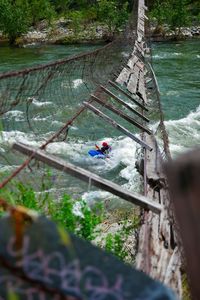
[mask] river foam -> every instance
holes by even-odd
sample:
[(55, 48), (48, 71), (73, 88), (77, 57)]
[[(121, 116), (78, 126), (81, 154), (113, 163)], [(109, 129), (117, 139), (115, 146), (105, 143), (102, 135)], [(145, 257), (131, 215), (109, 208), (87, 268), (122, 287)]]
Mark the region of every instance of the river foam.
[(173, 120), (165, 121), (165, 125), (169, 135), (170, 149), (171, 152), (173, 157), (174, 157), (181, 153), (197, 146), (200, 146), (200, 105), (196, 110), (191, 112), (185, 117), (178, 120)]

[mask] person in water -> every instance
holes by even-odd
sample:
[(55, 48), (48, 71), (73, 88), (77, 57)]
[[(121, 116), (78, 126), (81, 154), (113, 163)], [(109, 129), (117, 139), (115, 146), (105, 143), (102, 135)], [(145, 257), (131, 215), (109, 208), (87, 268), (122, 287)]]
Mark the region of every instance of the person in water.
[(106, 154), (107, 154), (111, 151), (111, 147), (107, 142), (103, 142), (102, 145), (101, 149), (99, 146), (95, 145), (97, 149), (97, 151), (105, 155)]

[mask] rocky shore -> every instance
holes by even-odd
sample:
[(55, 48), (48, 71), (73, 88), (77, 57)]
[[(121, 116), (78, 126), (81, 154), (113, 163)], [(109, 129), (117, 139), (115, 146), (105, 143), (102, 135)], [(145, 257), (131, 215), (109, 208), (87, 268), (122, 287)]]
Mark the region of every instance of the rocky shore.
[(181, 27), (180, 30), (174, 31), (169, 29), (167, 25), (164, 26), (160, 28), (158, 28), (152, 26), (151, 31), (151, 37), (152, 41), (161, 41), (180, 40), (185, 39), (196, 38), (200, 37), (200, 25), (193, 26), (189, 27)]
[[(60, 44), (91, 43), (98, 43), (111, 41), (113, 37), (113, 33), (111, 33), (106, 25), (102, 24), (91, 24), (84, 27), (74, 28), (70, 27), (70, 20), (61, 19), (56, 21), (50, 26), (44, 21), (40, 22), (36, 27), (32, 28), (25, 34), (24, 34), (16, 40), (16, 44), (20, 47), (29, 47), (40, 44)], [(5, 40), (5, 36), (4, 38), (1, 32), (0, 35), (0, 40)]]
[[(112, 41), (114, 35), (105, 24), (95, 24), (95, 23), (85, 26), (86, 27), (72, 28), (71, 25), (70, 20), (66, 20), (62, 18), (54, 22), (50, 27), (45, 21), (41, 21), (35, 28), (32, 27), (27, 33), (18, 38), (16, 42), (19, 47), (29, 47), (42, 44), (59, 44), (92, 43), (100, 43)], [(196, 26), (186, 27), (182, 27), (178, 33), (171, 30), (166, 26), (164, 26), (161, 28), (157, 28), (152, 26), (151, 31), (151, 41), (160, 41), (177, 40), (200, 37), (200, 25)], [(0, 41), (5, 40), (5, 38), (0, 31)]]

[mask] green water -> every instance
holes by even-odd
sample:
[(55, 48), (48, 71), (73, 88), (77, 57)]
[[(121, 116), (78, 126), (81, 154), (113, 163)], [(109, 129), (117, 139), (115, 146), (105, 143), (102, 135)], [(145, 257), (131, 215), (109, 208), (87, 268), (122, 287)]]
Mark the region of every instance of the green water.
[(0, 46), (0, 72), (3, 72), (18, 69), (26, 68), (31, 66), (36, 65), (47, 63), (52, 61), (57, 60), (73, 55), (77, 55), (83, 52), (91, 51), (101, 46), (99, 45), (70, 45), (66, 46), (60, 45), (51, 45), (37, 46), (26, 48), (13, 48), (5, 46)]
[[(172, 43), (157, 43), (152, 45), (153, 49), (153, 64), (160, 88), (162, 104), (165, 115), (166, 127), (169, 134), (170, 146), (173, 155), (176, 155), (193, 147), (200, 144), (200, 40), (188, 41)], [(119, 132), (95, 116), (90, 112), (85, 112), (82, 117), (75, 122), (70, 130), (69, 135), (66, 142), (54, 143), (48, 147), (48, 151), (53, 154), (63, 157), (66, 161), (70, 161), (77, 165), (102, 176), (135, 191), (139, 190), (139, 181), (137, 173), (135, 170), (135, 159), (136, 143), (128, 138), (121, 136)], [(48, 98), (43, 100), (45, 105), (43, 106), (38, 105), (34, 106), (34, 117), (33, 124), (42, 130), (38, 135), (31, 135), (30, 131), (24, 130), (27, 126), (26, 111), (14, 110), (11, 114), (7, 114), (5, 120), (8, 128), (4, 138), (10, 141), (17, 140), (38, 147), (37, 142), (46, 140), (45, 131), (48, 135), (62, 126), (66, 119), (73, 114), (79, 103), (73, 103), (73, 99), (68, 99), (63, 98), (63, 105), (56, 107), (56, 103), (48, 103)], [(77, 54), (95, 49), (97, 46), (76, 46), (47, 46), (31, 48), (17, 49), (5, 47), (0, 47), (0, 72), (18, 69), (38, 64), (51, 62), (68, 56)], [(102, 199), (109, 196), (104, 192), (97, 192), (89, 187), (71, 177), (56, 173), (55, 190), (62, 189), (68, 193), (79, 194), (85, 193), (87, 198), (92, 198)], [(103, 139), (111, 143), (113, 149), (111, 159), (104, 161), (91, 160), (88, 156), (87, 151), (94, 147), (95, 142), (100, 145)], [(82, 85), (73, 88), (75, 93), (82, 95)], [(56, 90), (52, 87), (51, 92), (56, 100)], [(19, 163), (19, 157), (12, 157), (15, 164)], [(81, 78), (79, 73), (76, 78), (74, 77), (75, 82)], [(128, 127), (133, 133), (136, 129)], [(23, 161), (24, 157), (20, 159)]]
[(164, 43), (157, 43), (153, 44), (153, 64), (161, 92), (161, 97), (166, 120), (173, 120), (182, 118), (186, 116), (200, 105), (200, 40), (195, 40), (191, 41), (187, 41)]
[(161, 94), (162, 106), (165, 114), (166, 126), (169, 136), (170, 144), (170, 148), (173, 156), (176, 156), (183, 152), (200, 145), (200, 39), (195, 40), (165, 43), (159, 43), (153, 44), (153, 63), (160, 89)]

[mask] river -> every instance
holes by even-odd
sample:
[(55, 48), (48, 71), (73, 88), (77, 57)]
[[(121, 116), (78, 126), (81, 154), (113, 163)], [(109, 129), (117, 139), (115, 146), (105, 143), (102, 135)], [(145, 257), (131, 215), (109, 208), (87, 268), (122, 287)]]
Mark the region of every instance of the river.
[[(158, 81), (160, 89), (162, 104), (165, 116), (165, 122), (170, 140), (170, 148), (173, 156), (200, 144), (200, 75), (199, 71), (200, 67), (200, 40), (187, 41), (170, 43), (156, 43), (152, 45), (153, 53), (153, 64)], [(135, 169), (135, 158), (136, 146), (133, 141), (112, 131), (112, 128), (107, 127), (106, 130), (99, 130), (102, 124), (101, 120), (94, 123), (91, 117), (91, 125), (85, 130), (81, 132), (77, 126), (73, 127), (74, 137), (65, 142), (51, 144), (47, 149), (50, 153), (59, 155), (65, 159), (126, 187), (134, 191), (139, 191), (140, 187), (140, 178)], [(59, 59), (86, 51), (92, 50), (97, 46), (79, 46), (47, 46), (31, 48), (16, 49), (5, 47), (0, 47), (0, 72), (18, 69)], [(56, 174), (54, 182), (51, 188), (56, 190), (59, 188), (70, 194), (81, 196), (87, 200), (100, 199), (110, 199), (108, 193), (101, 191), (97, 191), (90, 186), (68, 176), (60, 174)], [(22, 123), (22, 112), (16, 110), (11, 114), (7, 114), (6, 121), (12, 127), (13, 118), (18, 127), (11, 128), (9, 132), (3, 132), (4, 139), (11, 141), (16, 140), (27, 143), (37, 146), (34, 136), (19, 130)], [(96, 142), (100, 145), (104, 139), (111, 144), (113, 149), (111, 158), (107, 160), (94, 160), (88, 157), (87, 152)], [(81, 82), (75, 80), (75, 88), (80, 88)], [(58, 119), (51, 119), (50, 122), (61, 121)], [(49, 122), (49, 116), (43, 122)], [(35, 106), (40, 105), (36, 101)], [(42, 140), (45, 135), (41, 135)]]
[(165, 116), (165, 124), (169, 135), (170, 147), (173, 157), (177, 156), (180, 153), (188, 150), (200, 144), (200, 63), (200, 39), (196, 40), (165, 43), (157, 43), (153, 44), (153, 64), (157, 78), (161, 94), (162, 105)]

